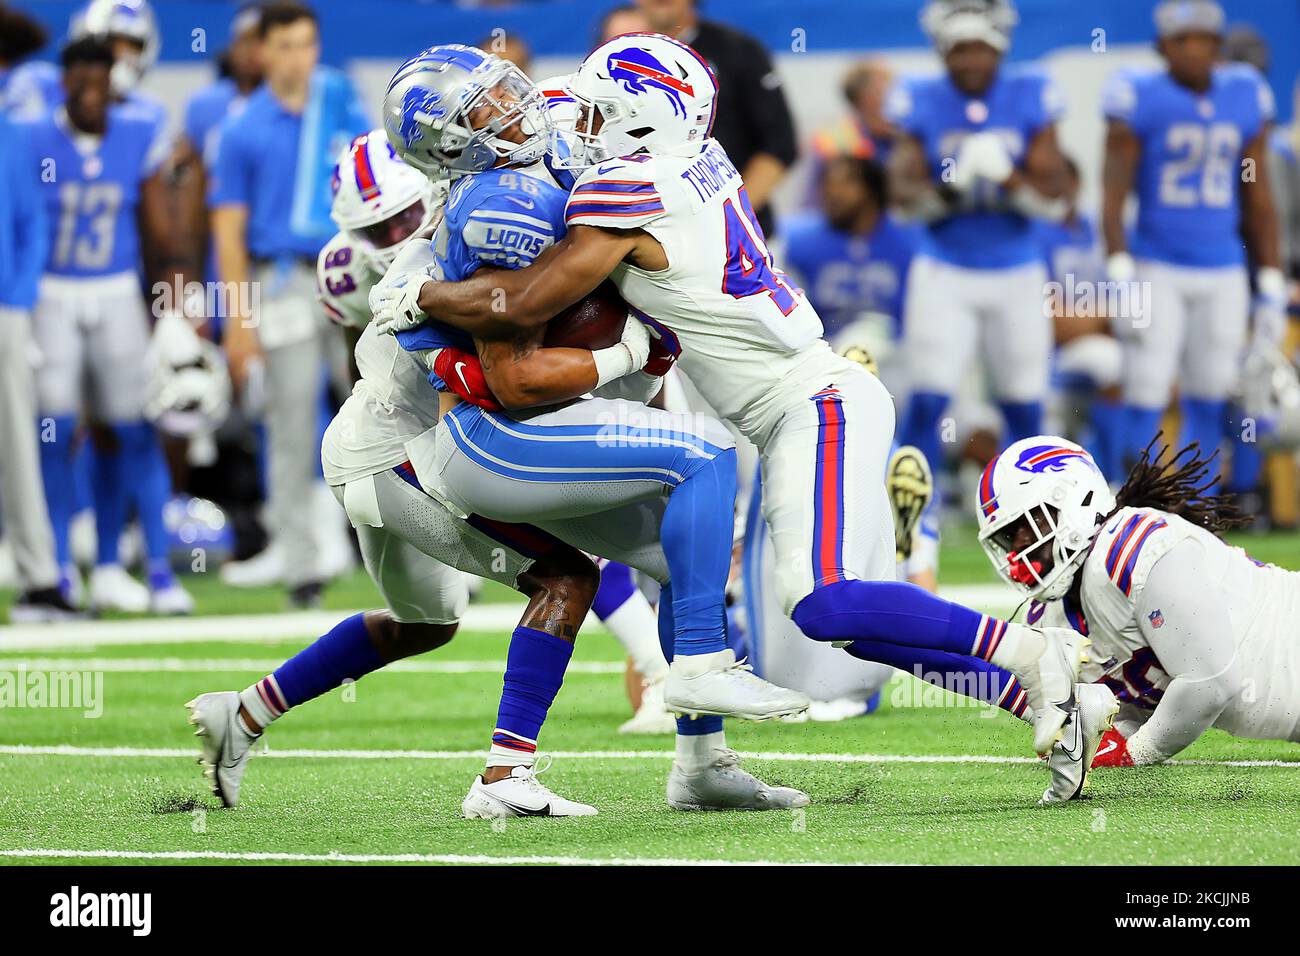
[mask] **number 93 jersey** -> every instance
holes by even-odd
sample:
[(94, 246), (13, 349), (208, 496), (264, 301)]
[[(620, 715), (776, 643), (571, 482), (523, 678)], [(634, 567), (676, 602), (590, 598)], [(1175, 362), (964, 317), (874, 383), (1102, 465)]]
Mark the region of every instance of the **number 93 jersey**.
[(717, 140), (706, 140), (698, 149), (682, 155), (631, 156), (599, 163), (582, 173), (564, 209), (567, 225), (644, 230), (661, 244), (669, 262), (668, 269), (651, 273), (622, 262), (611, 274), (625, 300), (649, 316), (656, 331), (681, 354), (680, 365), (712, 408), (745, 431), (755, 404), (772, 393), (774, 385), (807, 358), (805, 351), (820, 341), (823, 324), (802, 290), (776, 268), (738, 172)]
[(158, 114), (129, 101), (109, 107), (106, 134), (96, 137), (83, 134), (70, 127), (62, 109), (30, 122), (28, 135), (33, 163), (38, 167), (51, 230), (46, 274), (78, 278), (105, 276), (139, 270), (141, 249), (137, 215), (141, 184), (152, 177), (169, 155), (171, 143)]
[(1261, 73), (1248, 64), (1222, 64), (1213, 68), (1210, 88), (1203, 96), (1175, 82), (1165, 70), (1123, 69), (1111, 77), (1103, 94), (1103, 110), (1108, 120), (1120, 121), (1131, 129), (1142, 145), (1135, 186), (1139, 209), (1132, 251), (1135, 256), (1188, 266), (1215, 267), (1243, 264), (1244, 255), (1238, 231), (1240, 215), (1238, 189), (1243, 151), (1274, 116), (1273, 96)]
[(368, 299), (371, 288), (381, 277), (356, 250), (345, 233), (340, 232), (335, 235), (319, 253), (317, 263), (317, 282), (318, 296), (327, 315), (333, 321), (344, 326), (363, 329), (368, 325), (372, 317)]

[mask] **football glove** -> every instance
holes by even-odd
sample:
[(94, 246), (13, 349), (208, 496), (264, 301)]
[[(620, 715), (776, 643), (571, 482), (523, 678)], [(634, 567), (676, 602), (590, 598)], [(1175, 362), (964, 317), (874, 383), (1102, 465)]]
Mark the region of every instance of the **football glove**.
[(1134, 766), (1134, 762), (1129, 752), (1127, 739), (1117, 730), (1112, 727), (1105, 732), (1099, 744), (1091, 768), (1106, 767), (1129, 767)]
[(453, 348), (444, 348), (439, 350), (434, 359), (432, 370), (448, 389), (469, 403), (490, 411), (499, 411), (503, 410), (488, 384), (478, 356), (472, 353)]
[(374, 324), (380, 334), (392, 334), (419, 326), (428, 317), (418, 305), (419, 292), (427, 281), (432, 281), (426, 272), (420, 271), (401, 276), (391, 283), (383, 283), (372, 290), (370, 305), (374, 314)]

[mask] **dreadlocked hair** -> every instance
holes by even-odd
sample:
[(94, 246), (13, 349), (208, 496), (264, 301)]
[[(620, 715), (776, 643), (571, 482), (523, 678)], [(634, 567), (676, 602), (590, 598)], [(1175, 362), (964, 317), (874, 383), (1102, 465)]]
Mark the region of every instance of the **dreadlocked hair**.
[(1240, 513), (1230, 495), (1205, 493), (1219, 481), (1218, 469), (1214, 467), (1219, 450), (1206, 457), (1201, 456), (1199, 442), (1193, 442), (1170, 456), (1170, 445), (1161, 445), (1153, 451), (1163, 432), (1157, 434), (1145, 448), (1116, 496), (1117, 510), (1128, 507), (1151, 508), (1176, 515), (1217, 535), (1246, 524), (1250, 520)]

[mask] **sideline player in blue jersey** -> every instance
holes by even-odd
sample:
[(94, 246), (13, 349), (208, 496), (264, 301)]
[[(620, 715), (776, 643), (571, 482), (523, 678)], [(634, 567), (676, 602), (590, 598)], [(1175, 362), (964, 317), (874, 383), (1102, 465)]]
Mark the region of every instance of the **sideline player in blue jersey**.
[(1054, 365), (1054, 392), (1062, 394), (1056, 410), (1064, 417), (1073, 419), (1074, 400), (1082, 398), (1088, 403), (1083, 444), (1093, 449), (1095, 461), (1109, 481), (1122, 482), (1121, 453), (1122, 409), (1118, 398), (1122, 358), (1120, 345), (1112, 334), (1108, 300), (1095, 294), (1104, 287), (1105, 263), (1095, 219), (1078, 208), (1081, 175), (1075, 162), (1066, 156), (1066, 199), (1070, 210), (1062, 222), (1040, 220), (1035, 225), (1050, 280), (1046, 304), (1052, 313), (1057, 348)]
[(918, 447), (937, 468), (942, 458), (937, 426), (978, 344), (988, 364), (990, 385), (1005, 421), (1008, 441), (1040, 433), (1043, 403), (1047, 390), (1053, 330), (1042, 309), (1045, 272), (1031, 220), (1062, 216), (1063, 163), (1053, 127), (1063, 108), (1055, 85), (1039, 70), (1001, 64), (1016, 14), (1005, 0), (973, 3), (968, 0), (935, 0), (923, 10), (922, 20), (946, 65), (942, 75), (900, 82), (890, 94), (889, 111), (900, 132), (890, 163), (893, 194), (907, 212), (928, 223), (908, 280), (903, 337), (911, 395), (899, 438)]
[[(1214, 0), (1163, 2), (1154, 11), (1164, 69), (1124, 70), (1111, 77), (1102, 100), (1108, 124), (1105, 158), (1103, 218), (1108, 278), (1114, 282), (1138, 281), (1149, 293), (1149, 310), (1116, 319), (1116, 331), (1125, 342), (1125, 452), (1133, 460), (1153, 437), (1177, 380), (1183, 421), (1183, 444), (1197, 440), (1207, 452), (1218, 447), (1224, 428), (1227, 398), (1238, 381), (1251, 307), (1243, 233), (1257, 263), (1252, 354), (1260, 355), (1277, 348), (1285, 328), (1285, 279), (1280, 269), (1278, 221), (1268, 180), (1267, 141), (1274, 100), (1265, 79), (1250, 65), (1216, 63), (1223, 33), (1224, 11)], [(1124, 228), (1124, 205), (1132, 192), (1139, 207), (1131, 249)]]
[(893, 335), (901, 331), (906, 280), (919, 236), (915, 225), (902, 223), (887, 211), (885, 169), (875, 160), (843, 155), (826, 160), (819, 172), (818, 187), (821, 210), (789, 218), (784, 225), (785, 261), (823, 320), (826, 338), (834, 340), (837, 333), (866, 312), (882, 313), (893, 319)]
[[(42, 420), (42, 469), (59, 560), (69, 583), (76, 574), (69, 551), (68, 524), (72, 509), (74, 433), (82, 412), (108, 432), (96, 448), (94, 493), (99, 554), (90, 584), (90, 602), (93, 608), (188, 614), (193, 603), (171, 572), (162, 510), (171, 492), (170, 478), (157, 433), (144, 415), (149, 379), (150, 320), (141, 291), (141, 261), (149, 252), (163, 259), (168, 248), (166, 186), (158, 172), (171, 146), (156, 119), (129, 103), (114, 103), (109, 87), (114, 55), (108, 44), (90, 37), (70, 44), (62, 54), (66, 103), (28, 127), (32, 164), (39, 169), (50, 228), (49, 254), (34, 315), (35, 340), (43, 359), (37, 373), (38, 406)], [(132, 579), (118, 561), (120, 531), (132, 510), (141, 524), (148, 564), (148, 590)]]

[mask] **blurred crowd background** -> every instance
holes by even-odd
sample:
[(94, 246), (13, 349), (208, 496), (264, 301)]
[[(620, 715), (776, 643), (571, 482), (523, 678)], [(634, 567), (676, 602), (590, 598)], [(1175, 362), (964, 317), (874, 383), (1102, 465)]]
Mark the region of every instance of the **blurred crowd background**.
[[(942, 64), (918, 21), (922, 0), (529, 0), (459, 3), (416, 0), (314, 0), (320, 55), (270, 41), (258, 5), (217, 0), (160, 0), (152, 5), (157, 39), (125, 39), (143, 71), (133, 95), (158, 111), (158, 159), (168, 174), (152, 237), (131, 267), (150, 280), (173, 268), (198, 278), (215, 274), (210, 207), (218, 189), (222, 124), (242, 109), (269, 73), (314, 75), (327, 67), (347, 105), (338, 132), (378, 125), (378, 107), (394, 66), (422, 47), (441, 42), (472, 43), (511, 59), (536, 80), (572, 71), (591, 47), (612, 35), (646, 29), (669, 33), (696, 47), (717, 71), (721, 88), (716, 134), (740, 169), (781, 264), (799, 278), (828, 324), (828, 337), (848, 335), (870, 350), (890, 383), (915, 237), (895, 213), (885, 169), (895, 136), (884, 107), (900, 76), (938, 73)], [(272, 501), (271, 406), (245, 399), (268, 368), (231, 356), (234, 385), (214, 421), (170, 427), (159, 421), (165, 468), (147, 479), (130, 468), (154, 468), (146, 454), (112, 478), (129, 486), (157, 483), (167, 494), (160, 532), (138, 510), (153, 506), (128, 494), (121, 541), (105, 542), (93, 508), (97, 483), (112, 472), (101, 460), (122, 447), (124, 432), (103, 428), (93, 390), (58, 445), (71, 466), (69, 481), (43, 484), (68, 531), (52, 581), (34, 515), (5, 484), (0, 579), (32, 602), (48, 601), (51, 587), (76, 602), (93, 567), (118, 563), (141, 590), (105, 575), (104, 604), (182, 613), (185, 599), (154, 601), (188, 571), (219, 565), (230, 586), (283, 584), (297, 605), (318, 601), (321, 587), (356, 563), (344, 520), (307, 453), (292, 500)], [(1086, 4), (1020, 0), (1007, 62), (1036, 62), (1053, 77), (1067, 100), (1057, 137), (1071, 164), (1071, 214), (1065, 229), (1043, 229), (1043, 257), (1051, 276), (1102, 276), (1104, 258), (1096, 228), (1105, 125), (1100, 100), (1105, 79), (1124, 66), (1158, 64), (1151, 0), (1095, 0)], [(1223, 0), (1228, 22), (1223, 57), (1253, 63), (1265, 76), (1278, 104), (1270, 158), (1285, 270), (1292, 281), (1300, 274), (1300, 131), (1294, 123), (1300, 68), (1300, 1)], [(0, 96), (10, 120), (57, 107), (48, 92), (61, 84), (59, 58), (82, 2), (7, 0), (0, 7)], [(1057, 344), (1077, 348), (1055, 368), (1048, 427), (1087, 443), (1097, 437), (1088, 408), (1116, 387), (1118, 358), (1103, 315), (1057, 315)], [(1001, 423), (981, 371), (958, 384), (937, 470), (953, 520), (966, 519), (978, 472), (999, 446)], [(1241, 443), (1225, 428), (1226, 481), (1261, 527), (1294, 527), (1300, 518), (1295, 452), (1282, 444)], [(307, 389), (287, 401), (311, 408), (318, 436), (350, 385), (343, 331), (324, 322), (313, 331), (308, 367), (294, 370)], [(302, 177), (298, 155), (269, 138), (254, 163), (256, 177)], [(275, 537), (294, 510), (314, 542), (307, 562)], [(1, 328), (0, 350), (27, 355), (33, 347)], [(9, 361), (4, 394), (28, 387)], [(315, 261), (310, 239), (292, 257)], [(209, 322), (204, 334), (221, 342), (221, 322)], [(5, 459), (22, 458), (6, 435)]]

